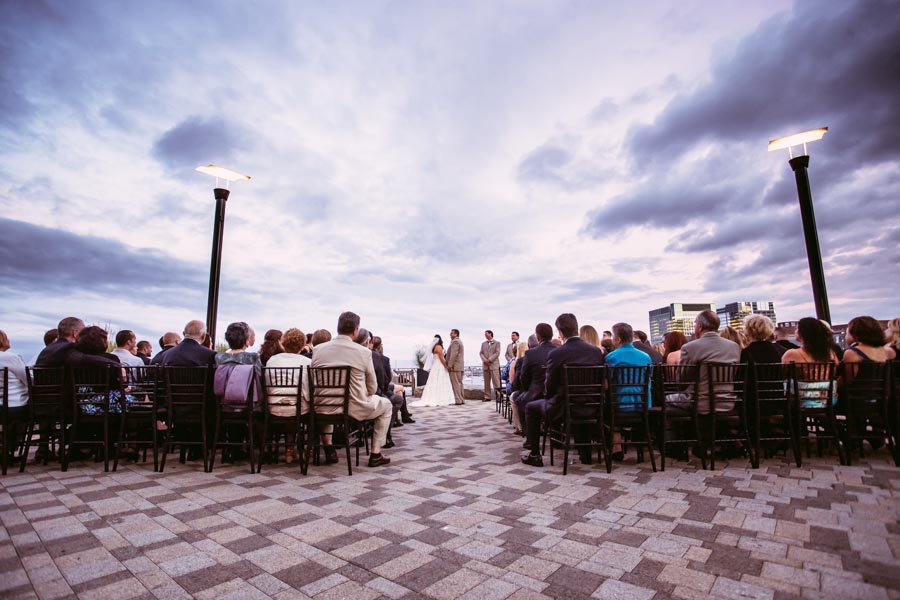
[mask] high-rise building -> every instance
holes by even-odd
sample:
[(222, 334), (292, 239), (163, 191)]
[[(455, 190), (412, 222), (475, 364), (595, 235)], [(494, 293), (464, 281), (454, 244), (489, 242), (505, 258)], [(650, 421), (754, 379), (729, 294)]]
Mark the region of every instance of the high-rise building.
[(680, 331), (690, 338), (693, 333), (695, 317), (701, 312), (707, 310), (716, 311), (716, 304), (696, 303), (689, 304), (679, 303), (675, 303), (649, 312), (651, 343), (661, 343), (664, 335), (671, 331)]
[(753, 314), (761, 314), (767, 316), (775, 323), (777, 323), (774, 303), (770, 301), (739, 301), (730, 303), (722, 307), (718, 308), (716, 312), (720, 319), (721, 327), (730, 326), (740, 331), (743, 329), (743, 319), (747, 316)]

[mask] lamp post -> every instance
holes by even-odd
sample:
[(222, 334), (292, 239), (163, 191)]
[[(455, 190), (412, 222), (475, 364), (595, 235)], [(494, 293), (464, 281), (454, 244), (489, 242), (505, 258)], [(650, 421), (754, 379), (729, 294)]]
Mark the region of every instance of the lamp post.
[[(226, 202), (230, 194), (228, 187), (230, 181), (243, 180), (249, 180), (250, 177), (215, 165), (196, 167), (197, 171), (216, 177), (216, 185), (214, 189), (214, 194), (216, 205), (213, 234), (206, 322), (207, 331), (214, 346), (215, 341), (219, 288)], [(219, 182), (220, 178), (225, 181), (225, 188), (220, 187)]]
[[(808, 174), (809, 157), (807, 149), (807, 143), (821, 139), (829, 129), (824, 127), (771, 140), (768, 146), (769, 152), (787, 148), (790, 156), (789, 163), (795, 175), (809, 266), (812, 287), (817, 318), (831, 323), (831, 319), (820, 248)], [(795, 157), (791, 148), (803, 144), (803, 154)]]

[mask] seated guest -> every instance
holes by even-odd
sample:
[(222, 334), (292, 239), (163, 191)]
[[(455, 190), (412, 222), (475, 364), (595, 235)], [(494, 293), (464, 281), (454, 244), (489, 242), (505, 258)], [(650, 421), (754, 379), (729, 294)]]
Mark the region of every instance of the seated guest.
[(0, 329), (0, 372), (4, 368), (8, 368), (8, 385), (6, 402), (9, 409), (9, 416), (18, 420), (28, 417), (27, 403), (28, 399), (28, 391), (24, 360), (19, 355), (9, 352), (10, 342), (6, 333)]
[[(252, 402), (252, 409), (257, 412), (262, 392), (260, 386), (262, 364), (258, 353), (248, 351), (254, 340), (254, 332), (246, 322), (236, 322), (228, 325), (225, 334), (225, 340), (229, 347), (228, 351), (215, 353), (216, 370), (214, 380), (214, 393), (224, 411), (242, 411), (247, 405), (248, 394)], [(244, 441), (245, 430), (237, 424), (226, 429), (226, 436), (234, 443)], [(222, 462), (233, 462), (244, 457), (243, 451), (233, 449), (228, 452), (223, 452)]]
[[(839, 360), (831, 348), (831, 335), (825, 325), (815, 318), (807, 317), (799, 320), (797, 325), (796, 338), (801, 344), (800, 348), (787, 350), (779, 360), (784, 364), (825, 363), (832, 362), (837, 364)], [(829, 381), (815, 382), (804, 381), (800, 388), (800, 404), (806, 408), (818, 408), (823, 406), (829, 385)], [(834, 404), (834, 397), (830, 399)], [(803, 380), (802, 376), (797, 380)]]
[[(653, 364), (651, 357), (646, 353), (636, 348), (633, 343), (634, 335), (631, 325), (625, 323), (617, 323), (612, 326), (613, 340), (616, 349), (605, 356), (606, 365), (610, 367), (623, 366), (649, 366)], [(617, 386), (615, 400), (620, 411), (638, 410), (640, 404), (650, 404), (650, 397), (641, 397), (638, 393), (641, 387)], [(613, 438), (612, 459), (617, 460), (623, 460), (624, 454), (621, 445), (621, 433), (616, 431)]]
[(116, 336), (116, 347), (112, 353), (118, 357), (120, 362), (125, 366), (144, 366), (144, 362), (140, 357), (136, 356), (136, 349), (137, 345), (136, 336), (133, 331), (125, 329), (118, 332)]
[[(741, 351), (739, 344), (718, 335), (720, 320), (714, 311), (704, 310), (695, 318), (694, 340), (684, 345), (681, 349), (680, 365), (700, 365), (698, 387), (697, 410), (701, 415), (710, 413), (709, 381), (708, 370), (701, 365), (709, 362), (720, 363), (739, 363)], [(689, 393), (681, 393), (667, 395), (666, 402), (673, 405), (668, 410), (677, 410), (691, 399)], [(733, 407), (733, 402), (717, 402), (716, 411), (730, 411)]]
[(635, 330), (633, 334), (635, 339), (634, 338), (633, 346), (638, 350), (644, 352), (650, 356), (653, 364), (664, 364), (664, 359), (662, 355), (648, 343), (648, 339), (646, 333), (640, 330)]
[(790, 341), (790, 331), (785, 327), (777, 326), (775, 329), (775, 343), (787, 350), (799, 348), (800, 346)]
[[(375, 421), (371, 452), (368, 465), (374, 467), (390, 464), (390, 459), (381, 454), (381, 449), (385, 443), (391, 420), (392, 405), (388, 399), (377, 395), (378, 384), (371, 352), (353, 341), (359, 334), (360, 316), (348, 311), (340, 315), (337, 328), (338, 336), (334, 340), (317, 345), (313, 351), (312, 368), (346, 366), (350, 366), (350, 390), (349, 417), (360, 421), (371, 419)], [(340, 411), (338, 407), (322, 407), (332, 412)]]
[(306, 342), (302, 351), (301, 352), (302, 355), (307, 357), (311, 359), (312, 355), (312, 341), (313, 333), (306, 333)]
[(665, 349), (664, 356), (664, 364), (669, 365), (678, 365), (680, 361), (681, 349), (687, 342), (687, 338), (682, 332), (675, 331), (665, 333), (664, 340), (664, 345)]
[(332, 336), (329, 330), (323, 329), (319, 329), (312, 334), (311, 345), (313, 349), (317, 346), (324, 343), (328, 342), (332, 340)]
[(258, 353), (247, 351), (254, 341), (255, 335), (251, 327), (244, 322), (236, 322), (228, 325), (225, 334), (225, 340), (229, 347), (228, 351), (215, 353), (214, 361), (217, 366), (232, 364), (253, 366), (259, 376), (262, 364)]
[[(601, 349), (604, 354), (607, 354), (615, 349), (613, 342), (611, 338), (602, 338), (601, 341)], [(562, 345), (562, 341), (555, 337), (552, 341), (553, 344), (558, 346)]]
[(390, 383), (390, 377), (385, 369), (384, 356), (379, 352), (375, 351), (374, 346), (374, 336), (366, 329), (360, 328), (359, 333), (355, 339), (356, 343), (369, 349), (371, 353), (376, 376), (377, 388), (376, 395), (386, 398), (391, 402), (392, 406), (391, 419), (383, 448), (392, 448), (394, 445), (392, 438), (392, 429), (397, 419), (398, 414), (403, 403), (403, 398), (398, 394), (393, 394), (389, 392), (388, 387)]
[[(184, 335), (184, 340), (170, 347), (155, 356), (153, 360), (164, 366), (177, 366), (181, 367), (210, 365), (215, 362), (216, 352), (202, 345), (202, 342), (207, 334), (205, 322), (198, 320), (192, 320), (186, 324), (183, 331)], [(173, 336), (178, 339), (177, 334), (165, 334)]]
[(150, 363), (151, 360), (152, 346), (150, 342), (146, 340), (142, 340), (137, 342), (136, 349), (136, 355), (143, 361), (145, 365)]
[(886, 341), (884, 332), (877, 320), (869, 316), (860, 316), (852, 319), (848, 324), (846, 336), (848, 347), (844, 354), (842, 375), (839, 380), (839, 391), (841, 398), (838, 408), (838, 412), (845, 413), (847, 409), (844, 399), (845, 393), (864, 364), (871, 363), (881, 363), (895, 359), (896, 355), (892, 348), (885, 348)]
[(843, 356), (844, 352), (843, 348), (834, 340), (834, 332), (830, 324), (826, 321), (820, 319), (820, 321), (826, 329), (828, 333), (830, 346), (832, 350), (835, 354), (839, 361), (843, 360)]
[[(269, 357), (266, 367), (271, 368), (287, 368), (306, 367), (311, 364), (311, 360), (299, 353), (306, 346), (306, 335), (298, 329), (292, 327), (284, 333), (280, 340), (284, 351)], [(291, 417), (296, 415), (298, 399), (296, 395), (292, 395), (290, 390), (276, 388), (270, 390), (269, 402), (268, 409), (270, 414), (279, 417)], [(309, 411), (309, 389), (306, 379), (305, 369), (301, 374), (301, 382), (300, 413), (306, 415)], [(287, 446), (285, 459), (287, 463), (291, 463), (296, 457), (296, 438), (291, 444), (290, 440)], [(271, 385), (272, 381), (267, 381), (267, 385)]]
[(536, 326), (534, 336), (536, 343), (534, 347), (525, 352), (522, 366), (518, 371), (522, 374), (517, 378), (519, 391), (512, 399), (514, 420), (518, 418), (519, 425), (515, 428), (523, 434), (526, 430), (526, 417), (525, 408), (531, 402), (542, 397), (544, 393), (547, 357), (556, 347), (551, 341), (553, 334), (552, 327), (546, 323), (540, 323)]
[(889, 321), (887, 328), (885, 331), (886, 341), (886, 349), (890, 349), (894, 351), (895, 357), (900, 355), (900, 318), (896, 318)]
[(283, 333), (279, 330), (275, 329), (270, 329), (265, 333), (264, 340), (259, 352), (261, 361), (263, 365), (266, 365), (268, 360), (273, 356), (285, 351), (282, 342)]
[(744, 332), (749, 343), (742, 349), (740, 363), (782, 363), (782, 356), (786, 351), (784, 347), (769, 341), (774, 331), (775, 325), (769, 317), (759, 314), (751, 314), (744, 318), (743, 325)]
[(579, 330), (579, 336), (584, 341), (596, 347), (601, 348), (601, 338), (596, 329), (590, 325), (582, 325)]
[(181, 343), (181, 336), (174, 332), (167, 332), (160, 338), (159, 342), (162, 349), (151, 360), (151, 364), (162, 364), (164, 354), (177, 346)]
[(743, 334), (732, 326), (727, 326), (719, 332), (720, 337), (727, 339), (736, 343), (743, 349), (746, 345), (746, 343)]
[(80, 319), (73, 317), (67, 317), (60, 321), (57, 329), (58, 335), (55, 341), (47, 345), (39, 354), (35, 361), (35, 367), (59, 367), (65, 364), (66, 355), (74, 350), (74, 345), (80, 332), (85, 326), (84, 322)]
[[(118, 356), (107, 352), (108, 344), (107, 331), (97, 326), (90, 326), (83, 329), (79, 332), (75, 347), (76, 352), (71, 352), (67, 355), (65, 365), (74, 368), (114, 366), (121, 366)], [(120, 400), (123, 392), (125, 380), (121, 369), (110, 369), (110, 390), (109, 398), (105, 399), (99, 394), (94, 399), (95, 403), (80, 405), (81, 411), (90, 415), (98, 415), (107, 410), (111, 413), (117, 413), (121, 412)], [(129, 394), (125, 396), (128, 403), (135, 402), (139, 400)]]
[[(383, 389), (385, 393), (379, 394), (391, 399), (392, 404), (395, 408), (392, 414), (392, 423), (391, 427), (401, 427), (407, 423), (415, 423), (408, 410), (403, 386), (392, 383), (393, 375), (389, 357), (383, 354), (383, 343), (382, 338), (375, 335), (372, 339), (372, 350), (379, 355), (382, 366), (382, 376), (377, 378), (379, 382), (379, 387)], [(376, 370), (379, 365), (376, 363)], [(398, 421), (398, 411), (400, 418)], [(385, 383), (382, 387), (382, 381)]]
[[(54, 328), (46, 331), (43, 338), (44, 347), (48, 346), (52, 343), (55, 342), (58, 336), (58, 329)], [(27, 366), (34, 366), (37, 359), (37, 354), (31, 358), (27, 364)]]
[[(528, 403), (525, 408), (528, 445), (531, 453), (522, 457), (522, 462), (528, 465), (542, 467), (543, 463), (540, 451), (540, 442), (541, 424), (544, 418), (551, 420), (559, 418), (559, 411), (562, 404), (561, 396), (563, 392), (563, 367), (567, 365), (599, 366), (604, 364), (604, 358), (600, 349), (580, 339), (578, 325), (575, 315), (565, 312), (556, 319), (556, 327), (563, 344), (549, 353), (547, 358), (544, 397)], [(575, 436), (577, 444), (586, 441), (589, 437), (584, 431), (576, 431)], [(590, 462), (590, 452), (580, 451), (582, 462)], [(572, 413), (577, 416), (577, 407), (573, 406)]]

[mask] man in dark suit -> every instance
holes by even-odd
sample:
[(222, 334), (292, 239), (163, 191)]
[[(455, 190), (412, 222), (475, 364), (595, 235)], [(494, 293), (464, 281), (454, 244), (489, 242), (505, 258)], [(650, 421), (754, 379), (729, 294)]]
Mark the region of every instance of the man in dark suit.
[(145, 340), (142, 340), (137, 343), (137, 356), (143, 361), (145, 365), (149, 365), (151, 361), (152, 346), (150, 342)]
[(384, 394), (379, 393), (379, 395), (384, 395), (392, 400), (392, 404), (396, 405), (394, 398), (395, 396), (399, 401), (399, 411), (401, 420), (397, 419), (397, 411), (395, 410), (392, 416), (392, 427), (401, 427), (406, 423), (412, 423), (416, 422), (412, 419), (407, 407), (405, 396), (396, 391), (396, 387), (392, 382), (393, 376), (393, 372), (390, 361), (390, 358), (383, 354), (383, 340), (378, 336), (374, 336), (372, 340), (373, 360), (376, 353), (381, 362), (382, 375), (378, 374), (379, 365), (378, 360), (375, 360), (376, 376), (378, 380), (379, 388), (384, 390)]
[[(547, 359), (544, 398), (532, 401), (526, 407), (527, 442), (530, 448), (530, 454), (522, 457), (522, 463), (542, 467), (543, 463), (540, 451), (540, 443), (541, 423), (545, 417), (551, 420), (558, 418), (559, 408), (562, 403), (564, 365), (587, 366), (600, 366), (604, 364), (602, 350), (582, 340), (578, 335), (579, 328), (576, 317), (570, 313), (563, 313), (555, 321), (557, 331), (564, 343), (548, 354)], [(576, 431), (576, 441), (581, 441), (582, 435)], [(589, 460), (589, 454), (582, 454), (582, 460)]]
[(634, 340), (632, 344), (634, 348), (643, 352), (649, 355), (653, 364), (664, 364), (665, 361), (663, 357), (647, 340), (647, 334), (640, 330), (634, 330)]
[[(182, 338), (175, 332), (167, 332), (160, 338), (159, 342), (162, 349), (151, 360), (150, 364), (155, 365), (162, 364), (162, 360), (165, 353), (177, 346), (181, 342)], [(184, 366), (192, 366), (190, 365), (181, 365)]]
[(159, 361), (162, 366), (203, 366), (214, 364), (216, 352), (202, 345), (206, 332), (206, 326), (201, 320), (191, 320), (184, 328), (184, 340), (163, 351), (153, 358), (153, 362)]
[(35, 367), (58, 367), (66, 365), (66, 356), (71, 352), (75, 351), (74, 346), (79, 333), (85, 326), (84, 322), (80, 319), (75, 317), (68, 317), (61, 320), (58, 325), (56, 340), (45, 346), (35, 360)]
[(526, 409), (527, 404), (543, 396), (545, 384), (545, 369), (549, 353), (558, 348), (551, 343), (553, 332), (551, 325), (544, 323), (539, 323), (535, 329), (535, 336), (539, 342), (537, 346), (525, 352), (522, 364), (516, 368), (516, 386), (520, 391), (514, 398), (523, 426), (523, 430), (527, 428), (526, 419)]

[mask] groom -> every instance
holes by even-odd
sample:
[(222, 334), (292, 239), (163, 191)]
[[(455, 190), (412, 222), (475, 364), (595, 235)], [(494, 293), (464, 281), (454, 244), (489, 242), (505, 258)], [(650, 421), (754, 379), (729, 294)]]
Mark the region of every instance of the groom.
[(460, 405), (465, 404), (463, 390), (464, 348), (462, 343), (459, 339), (459, 333), (458, 329), (451, 329), (450, 334), (451, 341), (445, 353), (445, 358), (447, 363), (456, 405)]

